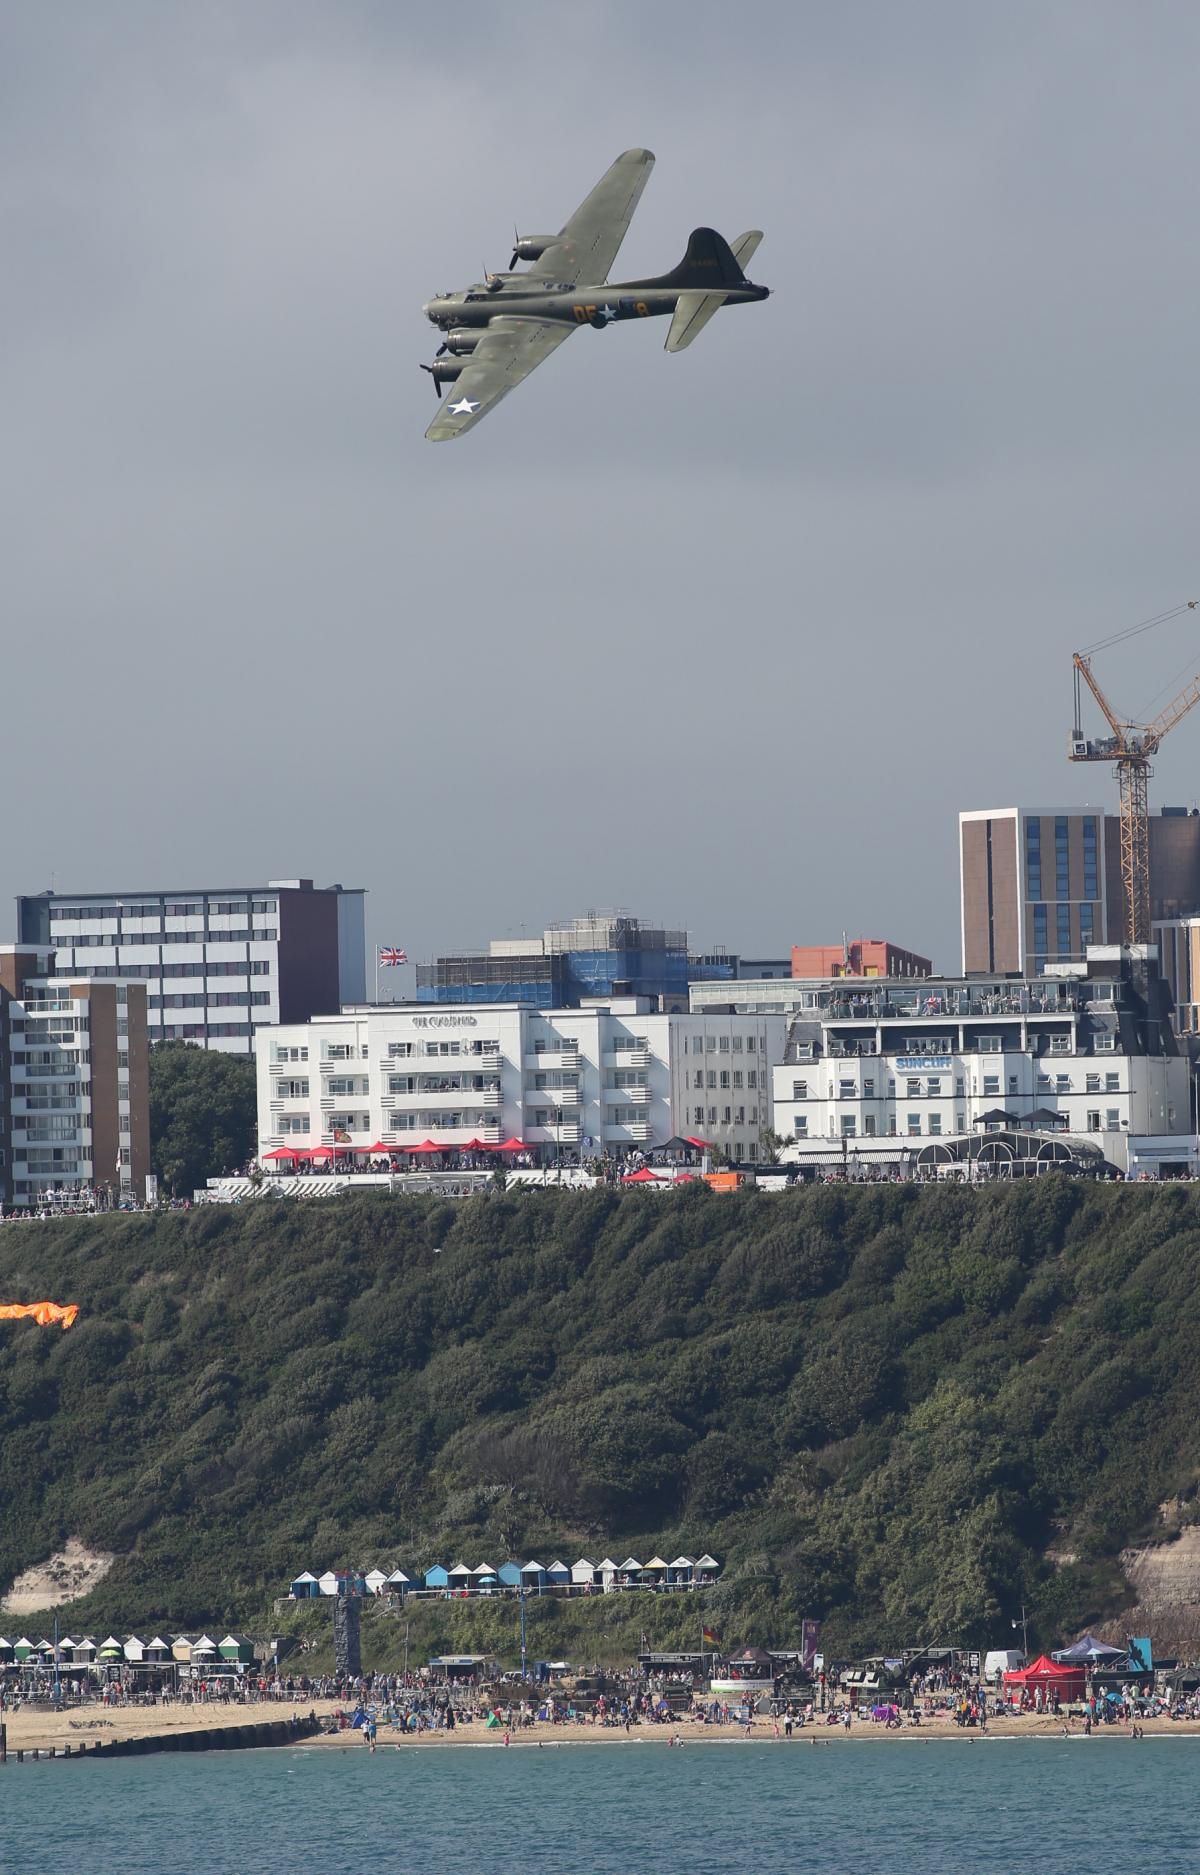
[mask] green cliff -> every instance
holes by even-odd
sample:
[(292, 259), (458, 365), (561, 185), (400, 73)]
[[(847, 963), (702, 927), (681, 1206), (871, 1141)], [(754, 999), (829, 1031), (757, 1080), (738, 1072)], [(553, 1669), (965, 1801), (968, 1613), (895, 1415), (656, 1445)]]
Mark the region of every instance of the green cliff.
[[(75, 1538), (117, 1557), (106, 1579), (68, 1613), (71, 1626), (261, 1622), (295, 1571), (381, 1562), (416, 1572), (434, 1561), (712, 1550), (726, 1565), (705, 1617), (743, 1637), (788, 1642), (804, 1614), (822, 1616), (830, 1649), (890, 1647), (920, 1640), (1002, 1641), (1024, 1598), (1041, 1642), (1120, 1610), (1130, 1599), (1118, 1558), (1127, 1544), (1166, 1541), (1200, 1516), (1200, 1209), (1189, 1187), (1094, 1187), (1052, 1178), (1021, 1188), (826, 1187), (778, 1195), (509, 1193), (461, 1203), (373, 1198), (0, 1226), (0, 1301), (52, 1298), (83, 1306), (72, 1331), (0, 1323), (0, 1589)], [(691, 1639), (694, 1598), (657, 1598), (655, 1638)]]

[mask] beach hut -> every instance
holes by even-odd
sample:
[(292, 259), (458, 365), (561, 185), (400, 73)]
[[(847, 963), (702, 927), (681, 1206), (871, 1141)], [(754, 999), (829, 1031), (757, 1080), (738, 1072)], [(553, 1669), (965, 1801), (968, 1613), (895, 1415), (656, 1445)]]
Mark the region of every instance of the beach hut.
[(0, 1667), (11, 1664), (13, 1660), (13, 1643), (5, 1637), (0, 1636)]
[(498, 1586), (498, 1578), (496, 1570), (490, 1565), (481, 1564), (472, 1571), (472, 1586), (479, 1592), (492, 1593)]
[(391, 1593), (405, 1594), (411, 1586), (411, 1580), (402, 1569), (397, 1568), (391, 1572), (387, 1579), (387, 1588)]
[(448, 1570), (448, 1582), (451, 1590), (460, 1593), (469, 1593), (472, 1586), (473, 1573), (470, 1567), (461, 1561)]
[(619, 1572), (617, 1562), (606, 1556), (596, 1567), (596, 1572), (599, 1576), (603, 1590), (607, 1593), (616, 1586), (616, 1580)]
[(639, 1586), (643, 1565), (636, 1558), (629, 1556), (619, 1565), (619, 1574), (622, 1586), (628, 1587)]
[(578, 1588), (591, 1588), (594, 1583), (597, 1567), (585, 1558), (579, 1558), (572, 1567), (570, 1572), (572, 1584)]
[(255, 1659), (254, 1643), (247, 1636), (237, 1636), (229, 1632), (218, 1644), (218, 1652), (221, 1659), (230, 1662), (252, 1664)]
[(35, 1651), (35, 1645), (28, 1637), (22, 1636), (13, 1643), (13, 1653), (15, 1661), (18, 1665), (26, 1664)]
[(546, 1570), (539, 1562), (532, 1560), (523, 1564), (521, 1568), (521, 1585), (526, 1591), (535, 1590), (538, 1594), (542, 1593), (546, 1585)]
[(291, 1582), (289, 1592), (290, 1597), (297, 1600), (311, 1598), (317, 1596), (321, 1593), (317, 1578), (310, 1572), (306, 1570)]
[(374, 1595), (382, 1593), (388, 1579), (387, 1573), (378, 1568), (368, 1571), (364, 1579), (367, 1593)]
[(337, 1572), (328, 1569), (318, 1580), (318, 1593), (322, 1596), (337, 1596), (339, 1578)]
[(168, 1664), (172, 1657), (171, 1642), (156, 1633), (145, 1645), (143, 1657), (145, 1664), (152, 1665)]
[[(203, 1634), (191, 1643), (191, 1663), (194, 1668), (205, 1668), (215, 1663), (218, 1657), (218, 1646), (207, 1634)], [(100, 1656), (103, 1658), (103, 1648)]]
[(174, 1661), (183, 1665), (190, 1663), (192, 1656), (192, 1639), (185, 1635), (179, 1635), (173, 1638), (171, 1646), (171, 1653)]
[(669, 1564), (659, 1556), (655, 1555), (643, 1566), (643, 1579), (655, 1586), (661, 1586), (666, 1583), (669, 1573)]
[(571, 1570), (560, 1560), (555, 1560), (548, 1567), (546, 1571), (547, 1584), (552, 1589), (568, 1589), (571, 1582)]
[(721, 1567), (717, 1559), (710, 1554), (706, 1553), (696, 1560), (694, 1567), (696, 1581), (713, 1580), (719, 1573)]
[(695, 1566), (693, 1560), (682, 1555), (672, 1561), (669, 1567), (668, 1581), (676, 1585), (690, 1585), (693, 1580)]
[(145, 1642), (136, 1635), (128, 1635), (125, 1640), (123, 1646), (124, 1657), (127, 1663), (137, 1665), (143, 1664), (145, 1650)]
[(97, 1647), (97, 1658), (99, 1662), (107, 1664), (116, 1664), (124, 1660), (125, 1656), (123, 1643), (111, 1634)]
[(88, 1666), (94, 1661), (96, 1653), (96, 1643), (90, 1636), (82, 1636), (72, 1643), (71, 1656), (73, 1664)]
[(445, 1589), (448, 1585), (448, 1571), (445, 1565), (436, 1564), (425, 1572), (424, 1582), (425, 1588), (434, 1590)]
[(516, 1588), (521, 1587), (521, 1566), (514, 1561), (510, 1560), (501, 1565), (498, 1574), (500, 1584), (505, 1587)]

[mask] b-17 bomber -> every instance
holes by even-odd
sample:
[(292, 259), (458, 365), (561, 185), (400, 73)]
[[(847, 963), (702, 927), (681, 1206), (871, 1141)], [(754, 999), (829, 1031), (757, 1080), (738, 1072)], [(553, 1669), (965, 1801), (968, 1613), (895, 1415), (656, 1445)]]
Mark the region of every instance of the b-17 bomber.
[[(665, 350), (675, 353), (690, 344), (720, 307), (767, 299), (770, 289), (751, 283), (743, 272), (763, 237), (760, 230), (747, 231), (730, 244), (715, 230), (703, 226), (692, 231), (683, 260), (669, 274), (610, 286), (607, 278), (656, 159), (648, 149), (632, 149), (619, 156), (557, 235), (517, 235), (509, 269), (530, 261), (528, 272), (487, 273), (485, 280), (464, 290), (436, 295), (422, 310), (445, 335), (434, 363), (421, 368), (432, 375), (440, 410), (425, 434), (429, 440), (448, 440), (463, 435), (582, 325), (602, 330), (617, 322), (672, 314)], [(453, 385), (453, 394), (442, 403), (443, 387)]]

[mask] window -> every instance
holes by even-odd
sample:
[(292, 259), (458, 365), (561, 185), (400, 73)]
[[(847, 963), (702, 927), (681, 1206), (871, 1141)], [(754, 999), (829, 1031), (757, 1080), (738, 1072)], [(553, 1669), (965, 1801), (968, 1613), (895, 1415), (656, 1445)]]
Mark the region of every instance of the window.
[(1060, 961), (1068, 959), (1072, 951), (1070, 903), (1059, 903), (1056, 908), (1056, 939)]
[[(1088, 816), (1083, 819), (1082, 826), (1083, 856), (1083, 895), (1085, 899), (1095, 900), (1098, 896), (1097, 845), (1097, 823), (1094, 817)], [(1086, 910), (1091, 911), (1090, 905)]]
[(706, 1085), (708, 1089), (715, 1089), (716, 1085), (716, 1071), (713, 1069), (708, 1069), (706, 1073)]
[(743, 1053), (743, 1039), (741, 1035), (734, 1035), (732, 1039), (732, 1049), (734, 1053)]
[(1112, 1033), (1096, 1034), (1094, 1045), (1096, 1052), (1116, 1052), (1116, 1036)]
[(1120, 1091), (1120, 1077), (1118, 1072), (1107, 1072), (1105, 1075), (1105, 1093), (1116, 1093)]
[(728, 1069), (723, 1069), (719, 1071), (719, 1086), (724, 1090), (728, 1090), (730, 1085), (730, 1075)]
[(1019, 1085), (1019, 1077), (1014, 1074), (1008, 1076), (1008, 1088), (1009, 1094), (1014, 1095), (1018, 1093)]
[(696, 1068), (693, 1074), (693, 1087), (700, 1090), (704, 1084), (704, 1069)]
[(849, 1100), (856, 1098), (856, 1085), (852, 1079), (841, 1079), (838, 1085), (840, 1099)]
[(731, 1108), (727, 1105), (723, 1110), (723, 1115), (722, 1124), (727, 1127), (731, 1124)]
[(746, 1039), (746, 1052), (751, 1053), (756, 1052), (756, 1039), (754, 1035), (749, 1035)]
[(412, 1057), (414, 1045), (410, 1042), (393, 1042), (388, 1044), (387, 1053), (391, 1059)]
[(929, 1131), (931, 1135), (940, 1135), (942, 1130), (941, 1115), (934, 1113), (929, 1116)]
[(1088, 947), (1094, 943), (1094, 906), (1090, 903), (1084, 903), (1079, 906), (1079, 921), (1081, 954), (1085, 954)]
[(280, 1134), (307, 1134), (309, 1130), (309, 1115), (305, 1113), (289, 1114), (280, 1115), (277, 1123)]
[(921, 1093), (921, 1083), (919, 1079), (909, 1078), (906, 1084), (906, 1093), (909, 1098), (919, 1097)]
[[(1069, 856), (1069, 831), (1067, 818), (1060, 816), (1055, 819), (1055, 896), (1059, 901), (1070, 900)], [(1069, 907), (1067, 907), (1068, 927), (1069, 933)], [(1059, 906), (1060, 916), (1064, 907)]]
[(1101, 1130), (1101, 1116), (1099, 1110), (1089, 1110), (1087, 1114), (1087, 1131), (1097, 1132)]
[(400, 1111), (393, 1111), (388, 1116), (388, 1125), (390, 1130), (398, 1131), (415, 1129), (417, 1121), (417, 1113)]
[(855, 1137), (856, 1133), (856, 1120), (854, 1116), (842, 1116), (840, 1124), (841, 1136), (845, 1138)]
[(1026, 868), (1026, 897), (1031, 900), (1040, 898), (1042, 893), (1041, 876), (1041, 819), (1035, 816), (1028, 819), (1025, 826)]
[(965, 1093), (965, 1077), (959, 1076), (955, 1078), (955, 1093), (957, 1097), (963, 1097)]
[(738, 1106), (736, 1110), (735, 1119), (735, 1123), (739, 1126), (745, 1125), (745, 1110), (744, 1106)]
[(941, 1079), (937, 1076), (932, 1076), (928, 1078), (926, 1085), (926, 1091), (929, 1096), (934, 1097), (940, 1096), (941, 1092)]
[(1049, 1037), (1049, 1052), (1053, 1055), (1065, 1055), (1071, 1053), (1071, 1036), (1064, 1034), (1054, 1034)]
[(741, 1089), (743, 1086), (743, 1072), (739, 1069), (734, 1069), (732, 1075), (732, 1084), (735, 1089)]
[(757, 1071), (749, 1068), (746, 1072), (746, 1085), (748, 1089), (753, 1089), (757, 1087), (758, 1081)]
[(912, 1136), (919, 1135), (921, 1130), (920, 1114), (910, 1112), (907, 1116), (906, 1121), (906, 1128), (908, 1135)]
[(808, 1084), (806, 1080), (794, 1080), (792, 1098), (797, 1101), (807, 1099), (808, 1095)]
[(977, 1042), (977, 1050), (981, 1053), (995, 1053), (1002, 1052), (1002, 1037), (997, 1034), (980, 1035)]
[(308, 1078), (298, 1079), (281, 1080), (278, 1084), (278, 1096), (283, 1099), (302, 1098), (307, 1098), (309, 1094), (309, 1082)]
[(1055, 1089), (1056, 1095), (1068, 1095), (1071, 1091), (1071, 1084), (1069, 1076), (1065, 1074), (1058, 1074), (1055, 1078)]
[(705, 1038), (705, 1053), (711, 1053), (716, 1051), (716, 1039), (715, 1035), (709, 1034)]
[(998, 1096), (1000, 1092), (1000, 1077), (996, 1075), (984, 1075), (983, 1080), (983, 1096)]
[(808, 1129), (808, 1119), (806, 1115), (796, 1115), (794, 1122), (794, 1133), (797, 1138), (807, 1137)]
[(877, 1131), (876, 1116), (872, 1115), (866, 1115), (864, 1121), (864, 1132), (866, 1136), (874, 1137)]
[(693, 1108), (693, 1123), (701, 1126), (704, 1122), (704, 1110), (703, 1106), (697, 1106)]
[(1085, 1078), (1085, 1093), (1095, 1093), (1100, 1091), (1100, 1076), (1098, 1073), (1088, 1072)]
[(1106, 1130), (1113, 1131), (1120, 1130), (1120, 1116), (1119, 1109), (1114, 1108), (1106, 1109)]
[(869, 1098), (874, 1096), (875, 1090), (875, 1084), (874, 1077), (864, 1077), (863, 1092), (865, 1097)]
[(1047, 960), (1048, 948), (1048, 932), (1047, 907), (1043, 902), (1034, 905), (1034, 956), (1035, 968), (1041, 969)]
[(956, 1131), (960, 1134), (965, 1132), (965, 1112), (957, 1112), (955, 1118)]
[(721, 1035), (718, 1039), (718, 1052), (725, 1054), (730, 1053), (730, 1043), (728, 1035)]

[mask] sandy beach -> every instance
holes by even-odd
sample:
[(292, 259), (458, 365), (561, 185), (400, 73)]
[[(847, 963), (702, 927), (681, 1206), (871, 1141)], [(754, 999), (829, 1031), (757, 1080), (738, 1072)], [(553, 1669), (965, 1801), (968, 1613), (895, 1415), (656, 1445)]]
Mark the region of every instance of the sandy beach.
[[(590, 1725), (540, 1723), (510, 1732), (510, 1748), (603, 1744), (669, 1748), (671, 1738), (684, 1747), (725, 1743), (775, 1744), (802, 1747), (870, 1741), (951, 1740), (972, 1743), (1011, 1738), (1063, 1738), (1063, 1722), (1043, 1715), (990, 1719), (986, 1732), (958, 1727), (949, 1719), (923, 1719), (921, 1725), (892, 1730), (881, 1724), (855, 1721), (850, 1729), (818, 1722), (796, 1730), (791, 1739), (776, 1735), (771, 1719), (757, 1719), (748, 1738), (745, 1725), (704, 1725), (683, 1718), (677, 1725), (637, 1725), (628, 1730)], [(46, 1750), (182, 1731), (231, 1728), (316, 1713), (326, 1719), (341, 1709), (337, 1701), (279, 1702), (232, 1707), (182, 1704), (120, 1709), (87, 1708), (58, 1713), (34, 1707), (4, 1714), (10, 1758), (18, 1750)], [(474, 1721), (451, 1732), (439, 1731), (403, 1734), (388, 1725), (379, 1726), (378, 1749), (503, 1748), (504, 1732)], [(295, 1750), (366, 1750), (362, 1733), (348, 1728), (296, 1743)], [(1145, 1737), (1200, 1738), (1200, 1721), (1140, 1720)], [(1129, 1724), (1097, 1727), (1091, 1739), (1130, 1739)], [(1069, 1725), (1070, 1736), (1085, 1739), (1082, 1719)]]

